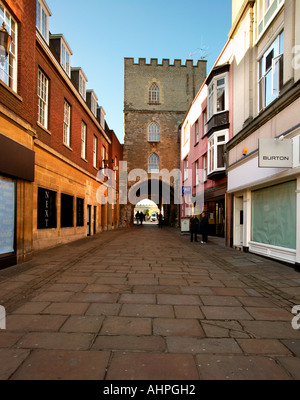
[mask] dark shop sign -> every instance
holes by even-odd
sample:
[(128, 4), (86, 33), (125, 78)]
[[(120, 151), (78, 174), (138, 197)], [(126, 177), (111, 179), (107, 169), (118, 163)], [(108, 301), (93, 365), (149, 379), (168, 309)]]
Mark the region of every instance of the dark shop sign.
[(57, 227), (56, 216), (56, 192), (46, 189), (38, 188), (38, 229), (48, 229)]

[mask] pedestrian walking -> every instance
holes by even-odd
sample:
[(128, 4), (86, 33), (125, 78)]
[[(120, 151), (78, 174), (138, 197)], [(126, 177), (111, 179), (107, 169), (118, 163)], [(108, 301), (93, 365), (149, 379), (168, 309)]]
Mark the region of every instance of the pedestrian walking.
[(190, 219), (190, 227), (191, 237), (191, 241), (192, 243), (194, 238), (196, 243), (197, 242), (198, 242), (197, 236), (199, 225), (199, 220), (194, 214)]
[(137, 220), (137, 225), (139, 225), (140, 219), (140, 215), (139, 211), (135, 214), (136, 222)]
[(140, 213), (140, 220), (142, 226), (145, 217), (142, 211)]
[(205, 212), (202, 213), (202, 218), (200, 224), (200, 232), (202, 235), (202, 239), (201, 243), (203, 244), (207, 243), (208, 239), (208, 230), (209, 224), (208, 217), (207, 217)]
[(162, 228), (163, 222), (163, 217), (161, 213), (158, 215), (159, 228)]

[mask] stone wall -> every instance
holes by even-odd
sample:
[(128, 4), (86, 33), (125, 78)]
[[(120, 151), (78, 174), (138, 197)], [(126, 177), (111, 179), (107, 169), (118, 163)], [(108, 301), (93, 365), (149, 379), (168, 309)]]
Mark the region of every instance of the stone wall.
[[(192, 60), (187, 60), (184, 65), (177, 59), (172, 65), (169, 60), (164, 59), (160, 65), (157, 59), (153, 59), (147, 64), (145, 59), (140, 59), (136, 64), (132, 58), (125, 58), (124, 88), (124, 122), (125, 126), (124, 147), (124, 159), (128, 164), (128, 171), (138, 168), (148, 172), (148, 159), (154, 152), (160, 159), (160, 170), (165, 169), (171, 171), (176, 168), (180, 168), (180, 126), (190, 105), (201, 86), (206, 76), (206, 61), (198, 61), (195, 66)], [(149, 125), (153, 122), (158, 123), (160, 130), (160, 142), (152, 142), (148, 140)], [(154, 104), (149, 101), (149, 88), (154, 83), (159, 87), (159, 102)], [(124, 205), (121, 211), (121, 222), (129, 218), (132, 211), (132, 205)], [(135, 182), (129, 182), (128, 189)]]

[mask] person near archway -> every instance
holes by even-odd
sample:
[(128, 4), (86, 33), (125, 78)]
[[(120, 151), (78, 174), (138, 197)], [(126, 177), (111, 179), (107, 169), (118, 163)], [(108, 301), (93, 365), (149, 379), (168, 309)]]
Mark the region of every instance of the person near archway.
[(145, 218), (145, 216), (143, 212), (141, 210), (140, 215), (140, 219), (141, 225), (142, 225)]
[(136, 214), (135, 215), (135, 216), (137, 223), (137, 225), (139, 225), (140, 217), (140, 213), (138, 210)]
[(198, 242), (197, 236), (199, 225), (199, 219), (193, 214), (191, 218), (190, 219), (190, 227), (191, 237), (191, 241), (192, 243), (194, 238), (196, 243), (197, 242)]
[(162, 228), (163, 222), (163, 217), (161, 211), (158, 215), (158, 222), (159, 228)]
[(209, 224), (208, 217), (207, 217), (205, 212), (202, 213), (202, 218), (200, 224), (200, 232), (202, 235), (202, 239), (201, 243), (203, 244), (207, 243), (208, 239), (208, 232)]

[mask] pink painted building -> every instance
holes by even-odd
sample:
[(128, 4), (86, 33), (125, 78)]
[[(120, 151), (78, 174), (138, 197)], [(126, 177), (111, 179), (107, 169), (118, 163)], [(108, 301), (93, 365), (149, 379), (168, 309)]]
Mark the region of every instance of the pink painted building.
[(232, 123), (232, 70), (231, 66), (232, 52), (232, 47), (230, 39), (226, 44), (191, 105), (182, 124), (181, 135), (181, 162), (182, 184), (182, 201), (180, 213), (182, 231), (188, 231), (188, 221), (192, 213), (200, 217), (202, 211), (206, 211), (209, 221), (209, 235), (224, 237), (226, 230), (231, 228), (226, 225), (225, 218), (227, 205), (226, 196), (227, 185), (226, 168), (226, 144), (232, 137), (231, 127)]

